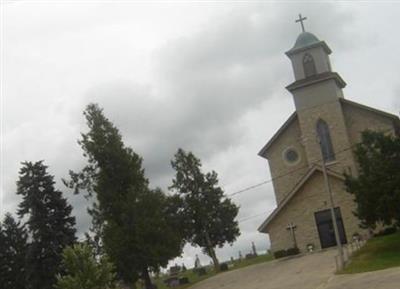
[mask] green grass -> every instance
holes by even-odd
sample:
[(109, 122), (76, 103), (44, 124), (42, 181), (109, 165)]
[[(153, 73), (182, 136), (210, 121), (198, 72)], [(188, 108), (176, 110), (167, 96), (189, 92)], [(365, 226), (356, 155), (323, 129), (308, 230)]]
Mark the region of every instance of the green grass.
[(400, 233), (395, 233), (387, 236), (375, 237), (371, 239), (358, 251), (352, 256), (350, 265), (344, 269), (341, 273), (357, 273), (380, 270), (392, 267), (400, 266)]
[[(190, 269), (183, 273), (179, 273), (179, 277), (187, 277), (190, 283), (188, 284), (176, 287), (174, 288), (184, 289), (189, 287), (199, 282), (221, 273), (223, 272), (215, 273), (214, 268), (207, 267), (207, 275), (199, 276)], [(230, 270), (224, 272), (227, 272), (245, 267), (252, 265), (269, 261), (273, 259), (272, 255), (267, 254), (263, 254), (251, 259), (245, 259), (241, 261), (227, 262), (230, 264), (234, 265), (228, 269)], [(163, 281), (169, 277), (165, 276), (158, 279), (152, 281), (157, 285), (157, 289), (166, 289), (168, 288)]]

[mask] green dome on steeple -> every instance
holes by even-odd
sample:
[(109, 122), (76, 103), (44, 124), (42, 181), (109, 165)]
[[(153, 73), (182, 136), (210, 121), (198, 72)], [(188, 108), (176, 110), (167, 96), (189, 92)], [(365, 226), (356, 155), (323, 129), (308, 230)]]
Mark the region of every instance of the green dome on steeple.
[(327, 54), (330, 54), (331, 52), (330, 48), (327, 46), (325, 42), (320, 40), (313, 34), (309, 32), (303, 31), (297, 38), (294, 46), (288, 51), (286, 53), (288, 56), (293, 54), (307, 49), (310, 48), (318, 46), (322, 46), (324, 50), (325, 50)]
[(309, 32), (302, 32), (297, 38), (297, 39), (293, 48), (292, 49), (292, 50), (306, 47), (317, 43), (321, 41), (313, 34)]

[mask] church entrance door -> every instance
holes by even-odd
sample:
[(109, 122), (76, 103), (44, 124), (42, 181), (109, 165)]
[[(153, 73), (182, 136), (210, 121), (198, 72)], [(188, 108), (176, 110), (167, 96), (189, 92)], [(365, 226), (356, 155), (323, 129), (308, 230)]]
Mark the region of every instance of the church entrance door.
[[(315, 213), (315, 218), (318, 230), (321, 246), (321, 248), (326, 248), (336, 246), (336, 242), (335, 237), (333, 225), (330, 209), (321, 211)], [(341, 215), (340, 208), (335, 208), (335, 214), (337, 221), (339, 234), (342, 245), (343, 244), (347, 243), (345, 232), (343, 224)]]

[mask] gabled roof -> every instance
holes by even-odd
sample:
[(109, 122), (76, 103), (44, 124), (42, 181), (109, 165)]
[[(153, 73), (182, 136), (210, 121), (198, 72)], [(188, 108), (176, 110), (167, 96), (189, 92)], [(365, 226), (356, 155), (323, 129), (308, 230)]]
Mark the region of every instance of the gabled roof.
[(272, 137), (263, 148), (259, 151), (258, 155), (265, 158), (265, 153), (269, 148), (272, 144), (281, 134), (297, 117), (297, 113), (295, 112), (293, 112), (285, 122)]
[[(296, 194), (306, 183), (314, 174), (318, 171), (322, 173), (322, 168), (318, 165), (314, 165), (314, 166), (310, 168), (307, 172), (299, 181), (294, 187), (281, 202), (278, 206), (268, 217), (260, 226), (258, 229), (259, 232), (265, 232), (265, 230), (268, 225), (281, 211), (289, 202)], [(328, 169), (327, 170), (327, 174), (333, 177), (335, 177), (339, 179), (344, 180), (343, 176), (337, 173), (333, 172)]]
[(346, 105), (347, 104), (358, 108), (372, 112), (386, 117), (391, 118), (396, 121), (399, 121), (399, 117), (393, 114), (370, 107), (359, 103), (355, 102), (342, 98), (340, 98), (340, 101), (341, 103)]
[[(365, 110), (393, 119), (395, 123), (399, 128), (400, 131), (400, 121), (399, 117), (393, 114), (382, 111), (365, 105), (342, 98), (339, 98), (339, 101), (344, 105), (349, 105)], [(292, 122), (296, 120), (297, 116), (297, 112), (295, 110), (284, 123), (276, 132), (272, 137), (264, 146), (259, 152), (258, 155), (264, 158), (266, 158), (265, 153), (274, 142), (285, 130)]]

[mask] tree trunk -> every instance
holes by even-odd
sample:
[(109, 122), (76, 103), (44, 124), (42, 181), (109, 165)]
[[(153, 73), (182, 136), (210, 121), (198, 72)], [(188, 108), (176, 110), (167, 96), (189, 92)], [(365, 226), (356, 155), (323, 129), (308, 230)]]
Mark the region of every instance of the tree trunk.
[(205, 232), (205, 237), (207, 245), (207, 250), (209, 254), (210, 257), (212, 258), (214, 266), (216, 272), (218, 272), (220, 268), (219, 263), (219, 262), (215, 253), (214, 247), (212, 245), (208, 232)]
[(151, 281), (150, 275), (149, 274), (148, 269), (147, 267), (143, 269), (142, 274), (142, 278), (145, 284), (145, 288), (148, 289), (153, 289), (153, 285)]

